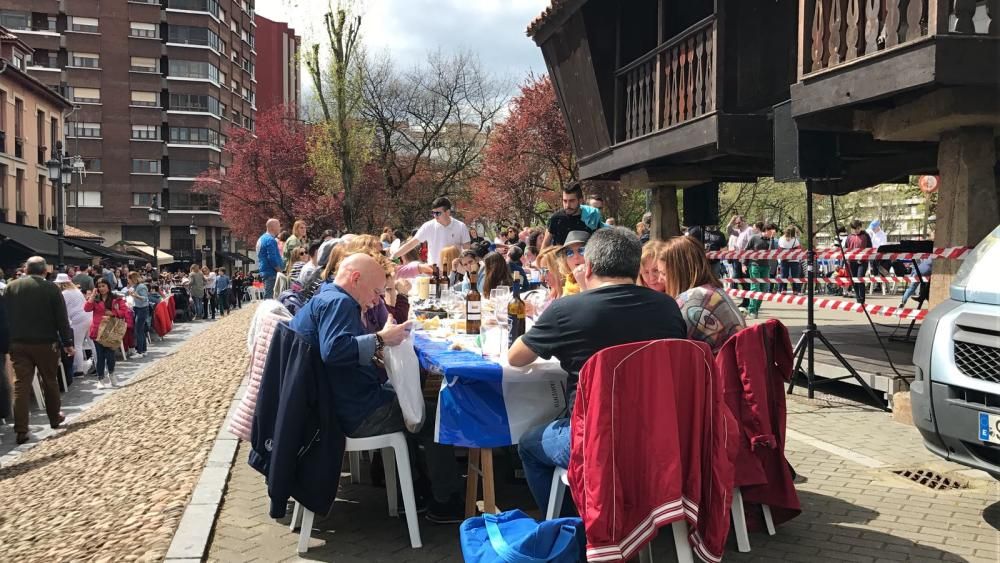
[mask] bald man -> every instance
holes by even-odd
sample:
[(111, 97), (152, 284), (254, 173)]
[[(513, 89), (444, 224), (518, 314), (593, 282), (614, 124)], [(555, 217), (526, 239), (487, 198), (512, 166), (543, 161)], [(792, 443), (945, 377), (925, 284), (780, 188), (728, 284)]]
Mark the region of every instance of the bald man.
[[(381, 265), (368, 254), (353, 254), (343, 259), (332, 283), (325, 284), (291, 320), (290, 327), (318, 349), (329, 374), (333, 379), (334, 409), (339, 425), (348, 437), (359, 438), (395, 433), (406, 429), (399, 403), (394, 391), (382, 383), (387, 378), (381, 365), (383, 348), (398, 345), (404, 341), (410, 328), (410, 323), (395, 324), (391, 316), (384, 327), (365, 327), (362, 319), (367, 310), (380, 304), (385, 291), (386, 275)], [(453, 447), (434, 443), (436, 405), (427, 404), (424, 424), (415, 437), (423, 445), (432, 496), (427, 515), (428, 520), (442, 524), (453, 524), (464, 521), (464, 503), (459, 495), (461, 485), (457, 475)], [(417, 452), (412, 450), (410, 459), (418, 459)], [(417, 494), (421, 493), (418, 481)]]
[(279, 249), (277, 239), (281, 227), (279, 219), (271, 218), (266, 223), (266, 231), (257, 241), (256, 249), (258, 257), (259, 273), (264, 283), (264, 299), (277, 298), (273, 294), (275, 284), (278, 273), (284, 271), (284, 262)]

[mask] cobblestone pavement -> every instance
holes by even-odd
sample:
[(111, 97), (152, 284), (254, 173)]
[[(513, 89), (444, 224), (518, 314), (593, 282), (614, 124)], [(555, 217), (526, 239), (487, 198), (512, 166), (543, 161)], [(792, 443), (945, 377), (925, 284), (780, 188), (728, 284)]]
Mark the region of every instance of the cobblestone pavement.
[[(801, 477), (798, 485), (803, 515), (779, 527), (776, 537), (751, 532), (751, 553), (737, 553), (731, 537), (725, 561), (857, 561), (1000, 561), (1000, 491), (993, 480), (950, 463), (941, 462), (924, 449), (915, 429), (895, 422), (884, 412), (839, 401), (811, 400), (792, 395), (789, 400), (787, 456)], [(387, 517), (384, 489), (367, 485), (351, 485), (343, 474), (341, 497), (328, 518), (317, 518), (308, 553), (296, 557), (297, 534), (288, 530), (289, 517), (277, 522), (267, 516), (268, 499), (262, 477), (246, 465), (247, 448), (241, 445), (210, 546), (209, 561), (283, 561), (316, 560), (343, 563), (388, 561), (399, 562), (461, 561), (457, 526), (434, 526), (421, 519), (422, 549), (410, 549), (404, 520)], [(932, 468), (966, 484), (968, 489), (946, 492), (930, 490), (893, 474), (891, 470), (902, 468)], [(497, 502), (504, 508), (531, 506), (522, 486), (501, 489)], [(672, 561), (672, 540), (667, 532), (659, 536), (653, 545), (657, 560)]]
[(195, 338), (178, 347), (175, 352), (143, 370), (128, 385), (109, 396), (0, 470), (0, 561), (155, 561), (163, 558), (235, 392), (243, 376), (247, 360), (245, 336), (252, 310), (245, 308), (208, 326)]

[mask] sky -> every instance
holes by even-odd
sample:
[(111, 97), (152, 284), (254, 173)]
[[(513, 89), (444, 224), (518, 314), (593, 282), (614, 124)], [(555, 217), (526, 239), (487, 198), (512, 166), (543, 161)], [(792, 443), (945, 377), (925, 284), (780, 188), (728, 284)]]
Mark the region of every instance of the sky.
[[(355, 0), (355, 5), (362, 14), (362, 34), (366, 48), (373, 53), (387, 52), (395, 63), (404, 67), (412, 67), (424, 60), (428, 52), (440, 49), (444, 53), (466, 50), (477, 54), (486, 68), (516, 84), (522, 83), (529, 72), (539, 75), (545, 73), (545, 65), (539, 48), (525, 34), (526, 26), (548, 6), (548, 0)], [(316, 42), (325, 34), (321, 21), (329, 5), (323, 0), (256, 0), (256, 12), (270, 19), (288, 22), (302, 38), (303, 48)], [(303, 86), (309, 85), (309, 81), (303, 80)]]

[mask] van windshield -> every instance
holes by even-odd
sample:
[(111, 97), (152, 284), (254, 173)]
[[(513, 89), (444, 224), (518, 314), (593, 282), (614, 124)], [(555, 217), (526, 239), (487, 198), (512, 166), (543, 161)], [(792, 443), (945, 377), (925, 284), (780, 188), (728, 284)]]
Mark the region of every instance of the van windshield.
[(1000, 286), (996, 283), (1000, 276), (1000, 225), (994, 231), (985, 237), (966, 258), (954, 279), (950, 288), (950, 297), (955, 300), (1000, 305)]

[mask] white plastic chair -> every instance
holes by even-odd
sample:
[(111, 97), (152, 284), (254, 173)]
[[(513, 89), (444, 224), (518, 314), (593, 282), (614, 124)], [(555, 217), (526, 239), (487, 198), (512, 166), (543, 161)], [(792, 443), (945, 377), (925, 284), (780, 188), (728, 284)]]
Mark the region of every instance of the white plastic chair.
[[(32, 387), (38, 409), (45, 410), (45, 403), (40, 382), (41, 377), (36, 367), (32, 381)], [(59, 364), (59, 375), (62, 381), (64, 389), (69, 390), (69, 386), (66, 377), (64, 368), (61, 362)]]
[[(345, 453), (381, 450), (384, 467), (389, 513), (392, 517), (398, 516), (397, 501), (397, 469), (411, 544), (413, 549), (422, 548), (416, 504), (406, 439), (403, 431), (379, 436), (346, 440)], [(301, 526), (297, 548), (298, 553), (307, 553), (315, 514), (302, 506), (296, 501), (294, 505), (292, 518), (289, 527), (293, 532), (297, 526)]]

